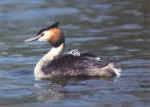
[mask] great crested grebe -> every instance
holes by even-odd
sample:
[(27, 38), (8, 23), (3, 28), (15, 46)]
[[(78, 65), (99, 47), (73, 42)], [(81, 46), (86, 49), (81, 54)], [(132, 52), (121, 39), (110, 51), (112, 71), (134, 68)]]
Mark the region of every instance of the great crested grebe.
[(49, 79), (57, 77), (101, 77), (106, 77), (111, 78), (109, 77), (119, 76), (121, 71), (120, 68), (116, 67), (115, 63), (114, 63), (107, 58), (104, 58), (98, 57), (88, 53), (81, 53), (77, 52), (77, 54), (73, 54), (73, 52), (69, 52), (69, 54), (64, 54), (62, 55), (65, 45), (65, 39), (64, 34), (60, 28), (58, 27), (59, 23), (58, 21), (50, 26), (39, 31), (36, 37), (33, 37), (26, 40), (24, 41), (28, 42), (36, 40), (41, 41), (48, 41), (52, 46), (52, 47), (49, 52), (42, 57), (36, 65), (34, 71), (34, 75), (36, 79)]

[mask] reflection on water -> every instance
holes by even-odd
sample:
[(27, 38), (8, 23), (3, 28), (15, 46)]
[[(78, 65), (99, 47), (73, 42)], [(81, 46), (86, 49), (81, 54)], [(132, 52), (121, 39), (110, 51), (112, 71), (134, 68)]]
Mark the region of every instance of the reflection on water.
[[(0, 36), (1, 34), (0, 44), (0, 105), (11, 107), (13, 106), (18, 107), (22, 106), (25, 107), (49, 106), (56, 107), (150, 107), (150, 78), (149, 80), (150, 72), (149, 73), (150, 65), (150, 52), (149, 48), (150, 44), (149, 29), (149, 5), (146, 1), (136, 0), (117, 1), (107, 0), (91, 0), (87, 1), (83, 0), (73, 0), (69, 1), (59, 0), (51, 0), (51, 2), (44, 0), (32, 0), (28, 1), (12, 0), (2, 0), (0, 3)], [(76, 80), (72, 79), (68, 81), (61, 80), (53, 81), (34, 81), (33, 68), (38, 59), (49, 49), (49, 46), (39, 43), (27, 44), (22, 41), (33, 35), (40, 29), (56, 21), (61, 21), (61, 27), (65, 32), (67, 40), (66, 47), (66, 51), (75, 48), (85, 51), (92, 52), (100, 56), (111, 56), (117, 58), (123, 69), (121, 77), (113, 80), (97, 79)]]

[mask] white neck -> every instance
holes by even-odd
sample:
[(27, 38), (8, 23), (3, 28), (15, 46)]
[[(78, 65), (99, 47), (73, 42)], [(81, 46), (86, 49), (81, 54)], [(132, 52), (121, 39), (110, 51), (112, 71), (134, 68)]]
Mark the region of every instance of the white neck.
[(64, 43), (63, 43), (58, 47), (52, 47), (50, 51), (43, 56), (36, 65), (34, 70), (34, 74), (36, 79), (41, 79), (39, 78), (45, 77), (44, 72), (42, 72), (42, 68), (48, 64), (60, 55), (63, 51), (64, 47)]

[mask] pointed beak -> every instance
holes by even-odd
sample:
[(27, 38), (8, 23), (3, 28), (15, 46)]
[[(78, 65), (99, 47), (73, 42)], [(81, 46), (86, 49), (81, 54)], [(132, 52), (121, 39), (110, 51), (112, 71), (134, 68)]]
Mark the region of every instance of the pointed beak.
[(38, 40), (41, 36), (42, 35), (37, 35), (39, 36), (32, 37), (28, 39), (25, 40), (25, 42), (30, 42)]

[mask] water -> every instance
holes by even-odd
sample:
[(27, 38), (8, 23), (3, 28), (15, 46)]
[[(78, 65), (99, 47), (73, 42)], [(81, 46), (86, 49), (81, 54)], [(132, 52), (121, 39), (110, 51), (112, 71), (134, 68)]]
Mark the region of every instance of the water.
[[(123, 1), (117, 0), (72, 0), (68, 1), (62, 0), (51, 0), (51, 2), (47, 0), (21, 0), (1, 0), (0, 5), (0, 82), (0, 105), (8, 107), (75, 107), (149, 107), (150, 105), (150, 62), (150, 35), (149, 37), (150, 32), (149, 27), (150, 23), (149, 16), (149, 3), (145, 0), (127, 0)], [(22, 41), (27, 38), (35, 35), (38, 30), (54, 22), (55, 21), (61, 21), (61, 27), (65, 32), (67, 40), (67, 46), (66, 51), (75, 48), (77, 48), (83, 51), (88, 51), (100, 56), (112, 56), (117, 58), (122, 67), (123, 71), (121, 77), (113, 80), (96, 79), (82, 80), (72, 80), (66, 81), (67, 80), (48, 81), (34, 81), (33, 71), (34, 65), (49, 48), (49, 46), (44, 44), (39, 43), (27, 44)]]

